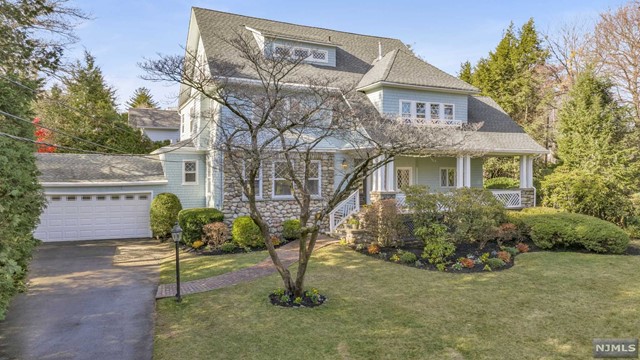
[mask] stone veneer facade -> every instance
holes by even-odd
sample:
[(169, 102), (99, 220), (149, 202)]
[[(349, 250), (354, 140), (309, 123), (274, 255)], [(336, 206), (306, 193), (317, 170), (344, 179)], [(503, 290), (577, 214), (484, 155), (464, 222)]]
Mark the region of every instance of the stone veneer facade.
[(525, 189), (520, 189), (521, 193), (521, 204), (522, 208), (527, 208), (536, 206), (535, 205), (535, 189), (533, 188), (523, 188)]
[[(270, 227), (272, 234), (280, 235), (282, 231), (282, 221), (299, 218), (299, 207), (294, 199), (272, 199), (272, 188), (273, 184), (272, 173), (273, 169), (272, 162), (262, 165), (262, 199), (257, 199), (257, 206)], [(233, 220), (239, 216), (249, 215), (249, 205), (247, 200), (243, 199), (240, 181), (236, 178), (227, 158), (223, 164), (225, 168), (223, 202), (222, 211), (225, 216), (224, 222), (231, 228)], [(317, 153), (312, 160), (321, 160), (321, 196), (333, 193), (334, 189), (334, 153)], [(319, 208), (324, 200), (320, 198), (311, 201), (311, 210)], [(329, 228), (328, 215), (320, 230), (327, 233)]]

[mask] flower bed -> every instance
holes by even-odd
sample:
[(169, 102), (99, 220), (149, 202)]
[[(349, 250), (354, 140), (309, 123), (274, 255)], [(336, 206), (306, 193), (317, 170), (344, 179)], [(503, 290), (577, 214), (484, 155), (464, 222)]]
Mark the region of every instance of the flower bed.
[(284, 307), (314, 307), (322, 305), (327, 299), (326, 297), (320, 294), (316, 288), (304, 292), (303, 296), (299, 297), (295, 297), (292, 293), (288, 292), (283, 289), (277, 289), (269, 295), (269, 297), (271, 304)]

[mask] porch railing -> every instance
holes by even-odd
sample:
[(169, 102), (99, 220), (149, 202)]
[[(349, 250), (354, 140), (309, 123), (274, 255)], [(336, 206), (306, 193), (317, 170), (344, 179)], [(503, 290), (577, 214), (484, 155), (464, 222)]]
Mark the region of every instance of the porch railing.
[(521, 190), (491, 190), (496, 199), (500, 202), (508, 209), (517, 209), (522, 208), (522, 194)]
[(359, 190), (356, 190), (346, 199), (339, 203), (329, 215), (330, 229), (331, 234), (350, 216), (360, 210), (360, 203)]
[(415, 125), (436, 126), (459, 127), (463, 126), (463, 121), (459, 120), (449, 119), (433, 119), (429, 118), (407, 117), (399, 116), (395, 115), (397, 121), (401, 123)]

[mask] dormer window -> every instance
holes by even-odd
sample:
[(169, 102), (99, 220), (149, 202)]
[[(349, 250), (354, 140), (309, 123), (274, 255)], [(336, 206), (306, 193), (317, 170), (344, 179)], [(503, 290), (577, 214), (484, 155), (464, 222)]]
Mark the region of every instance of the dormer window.
[(285, 45), (278, 44), (274, 44), (274, 48), (273, 53), (276, 57), (290, 57), (293, 59), (302, 59), (306, 62), (319, 63), (328, 63), (328, 51), (326, 50), (314, 49), (306, 47), (298, 47), (300, 46), (293, 47)]

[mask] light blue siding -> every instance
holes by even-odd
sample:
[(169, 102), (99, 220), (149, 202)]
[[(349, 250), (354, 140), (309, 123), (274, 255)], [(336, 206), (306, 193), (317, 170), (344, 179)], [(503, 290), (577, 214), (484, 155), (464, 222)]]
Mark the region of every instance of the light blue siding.
[(467, 95), (459, 94), (445, 93), (430, 91), (424, 91), (404, 89), (389, 87), (384, 86), (382, 90), (382, 113), (399, 114), (400, 108), (400, 101), (403, 100), (429, 102), (448, 104), (454, 104), (454, 119), (466, 122), (468, 118), (467, 114), (468, 108)]
[(299, 47), (308, 48), (312, 50), (322, 50), (327, 51), (328, 55), (328, 63), (318, 62), (309, 62), (315, 65), (335, 67), (336, 65), (336, 48), (334, 47), (315, 44), (278, 39), (273, 39), (266, 42), (265, 45), (265, 52), (267, 55), (271, 54), (274, 45), (281, 45), (295, 47)]
[[(206, 207), (205, 190), (206, 176), (205, 159), (205, 155), (195, 153), (191, 154), (185, 153), (167, 153), (164, 158), (169, 161), (164, 161), (165, 174), (169, 182), (165, 187), (165, 191), (173, 193), (180, 198), (183, 208)], [(197, 185), (182, 185), (183, 169), (183, 160), (193, 160), (197, 161), (198, 172), (197, 175), (198, 181)]]
[[(396, 168), (404, 167), (408, 167), (412, 168), (414, 185), (427, 185), (431, 190), (442, 191), (449, 189), (441, 187), (440, 178), (440, 168), (456, 168), (456, 157), (396, 157), (394, 163)], [(483, 181), (482, 172), (483, 158), (471, 158), (471, 187), (482, 187)]]

